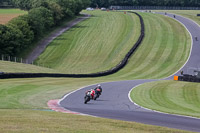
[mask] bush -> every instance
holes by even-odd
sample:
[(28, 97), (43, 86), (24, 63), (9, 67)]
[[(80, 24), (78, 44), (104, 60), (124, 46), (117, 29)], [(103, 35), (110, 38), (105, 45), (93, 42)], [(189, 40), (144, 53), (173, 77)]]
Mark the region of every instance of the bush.
[(20, 42), (23, 37), (23, 36), (22, 32), (18, 29), (11, 27), (3, 25), (0, 25), (0, 54), (13, 55), (15, 55), (18, 51), (19, 53), (20, 48), (21, 42)]
[(50, 28), (54, 25), (53, 13), (51, 11), (44, 7), (40, 7), (32, 9), (29, 11), (28, 18), (28, 22), (31, 27), (31, 29), (34, 33), (35, 37), (37, 37), (41, 35), (41, 34), (45, 32), (44, 31), (49, 29)]
[(12, 20), (8, 23), (8, 26), (12, 27), (21, 31), (22, 33), (22, 37), (20, 41), (19, 39), (20, 45), (20, 50), (23, 50), (21, 49), (26, 48), (30, 45), (34, 38), (34, 34), (33, 31), (32, 31), (30, 26), (29, 26), (27, 21), (22, 18), (24, 17), (20, 17), (16, 18)]

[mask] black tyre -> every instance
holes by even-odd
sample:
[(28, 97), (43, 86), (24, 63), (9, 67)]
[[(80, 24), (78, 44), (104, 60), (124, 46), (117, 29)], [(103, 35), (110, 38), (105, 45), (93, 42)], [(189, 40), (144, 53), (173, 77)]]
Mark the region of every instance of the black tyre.
[(99, 95), (97, 95), (99, 94), (95, 95), (94, 99), (95, 101), (98, 97), (99, 99)]
[(90, 101), (90, 99), (87, 95), (85, 98), (85, 102), (83, 103), (88, 104), (86, 103)]

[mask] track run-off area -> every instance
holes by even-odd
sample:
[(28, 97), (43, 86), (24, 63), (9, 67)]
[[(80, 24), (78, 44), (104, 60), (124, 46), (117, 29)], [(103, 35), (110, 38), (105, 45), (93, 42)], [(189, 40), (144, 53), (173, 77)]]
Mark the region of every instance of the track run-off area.
[[(138, 106), (132, 103), (130, 97), (136, 98), (132, 93), (139, 88), (144, 86), (148, 86), (152, 88), (152, 84), (159, 87), (169, 82), (170, 85), (175, 83), (179, 85), (186, 84), (186, 82), (175, 82), (171, 80), (164, 80), (158, 81), (155, 79), (162, 79), (166, 77), (170, 79), (174, 72), (178, 71), (185, 63), (189, 56), (191, 45), (191, 37), (183, 25), (171, 18), (158, 14), (137, 12), (143, 17), (145, 26), (145, 37), (140, 46), (134, 54), (129, 60), (127, 65), (123, 69), (116, 73), (111, 75), (97, 78), (38, 78), (0, 79), (0, 115), (1, 113), (0, 122), (1, 132), (15, 131), (22, 132), (45, 132), (43, 131), (60, 132), (134, 132), (140, 133), (149, 132), (156, 133), (165, 132), (183, 133), (188, 132), (165, 127), (175, 127), (172, 125), (178, 125), (174, 128), (196, 131), (196, 122), (199, 126), (198, 120), (188, 119), (184, 117), (181, 121), (186, 121), (186, 123), (179, 123), (180, 119), (179, 117), (169, 115), (166, 122), (164, 118), (165, 114), (159, 115), (153, 111), (142, 108), (141, 105), (147, 108), (153, 108), (143, 105), (140, 101), (132, 100), (141, 106)], [(25, 73), (86, 73), (97, 72), (107, 70), (118, 64), (128, 51), (138, 39), (140, 32), (140, 26), (139, 17), (134, 14), (124, 14), (124, 12), (105, 12), (96, 10), (91, 12), (83, 11), (84, 13), (93, 15), (88, 19), (81, 22), (53, 40), (37, 61), (42, 64), (50, 63), (48, 68), (16, 63), (12, 63), (5, 61), (0, 61), (0, 68), (2, 72)], [(97, 83), (101, 83), (103, 88), (103, 95), (96, 101), (90, 101), (87, 106), (83, 103), (85, 91), (94, 87)], [(82, 114), (86, 114), (94, 116), (105, 117), (101, 118), (75, 115), (69, 113)], [(58, 113), (49, 109), (47, 105), (47, 101), (53, 110), (64, 112), (68, 114)], [(49, 100), (61, 98), (64, 94), (68, 94), (61, 100)], [(62, 105), (65, 100), (69, 100), (62, 108), (58, 103)], [(74, 91), (77, 87), (82, 89)], [(191, 129), (185, 129), (191, 125)], [(148, 84), (143, 84), (145, 80)], [(162, 127), (151, 125), (161, 125)], [(70, 60), (72, 56), (74, 60)], [(135, 86), (136, 88), (131, 91)], [(184, 124), (186, 128), (183, 128)]]
[[(147, 79), (149, 80), (142, 79), (144, 80), (135, 80), (123, 81), (113, 82), (101, 83), (103, 90), (102, 96), (96, 101), (90, 101), (87, 105), (83, 104), (83, 99), (85, 91), (95, 87), (95, 85), (90, 85), (92, 86), (85, 87), (66, 95), (65, 97), (58, 102), (61, 107), (66, 111), (67, 110), (73, 112), (95, 116), (115, 119), (138, 122), (146, 124), (162, 126), (173, 128), (186, 130), (200, 132), (200, 127), (199, 129), (200, 122), (199, 118), (190, 117), (177, 115), (173, 115), (159, 112), (144, 108), (138, 105), (133, 103), (138, 101), (132, 101), (130, 97), (131, 97), (131, 90), (136, 87), (142, 84), (150, 82), (159, 81), (155, 80)], [(190, 67), (196, 67), (200, 64), (197, 63), (200, 62), (200, 47), (199, 42), (195, 40), (196, 35), (199, 39), (200, 28), (198, 24), (189, 19), (185, 18), (181, 16), (175, 15), (175, 19), (173, 14), (166, 14), (166, 16), (173, 18), (182, 24), (187, 29), (191, 36), (192, 40), (192, 45), (190, 55), (184, 66), (180, 69), (175, 73), (168, 77), (161, 80), (172, 80), (174, 75), (179, 74), (181, 70), (186, 71)]]

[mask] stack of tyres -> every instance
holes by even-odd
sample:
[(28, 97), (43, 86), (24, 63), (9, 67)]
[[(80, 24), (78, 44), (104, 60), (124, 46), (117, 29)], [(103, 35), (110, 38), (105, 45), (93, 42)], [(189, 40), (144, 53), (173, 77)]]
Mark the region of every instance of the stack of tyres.
[(174, 80), (178, 81), (182, 81), (195, 82), (200, 82), (200, 78), (197, 77), (192, 75), (186, 74), (185, 74), (181, 76), (174, 76)]

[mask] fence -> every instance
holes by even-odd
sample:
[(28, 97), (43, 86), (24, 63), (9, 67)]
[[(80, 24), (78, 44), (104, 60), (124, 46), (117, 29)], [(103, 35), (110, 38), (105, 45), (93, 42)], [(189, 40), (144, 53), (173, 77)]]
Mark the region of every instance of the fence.
[(7, 55), (2, 55), (4, 54), (0, 55), (0, 60), (2, 61), (6, 61), (20, 63), (27, 64), (31, 64), (37, 66), (49, 68), (49, 66), (45, 66), (44, 64), (34, 63), (35, 62), (28, 63), (28, 60), (21, 58), (11, 56)]
[(110, 9), (113, 10), (113, 9), (116, 10), (200, 10), (200, 7), (176, 7), (162, 6), (110, 6)]
[[(32, 62), (30, 64), (30, 61), (26, 59), (15, 57), (14, 57), (7, 55), (0, 55), (0, 60), (3, 61), (13, 62), (17, 63), (28, 64), (40, 67), (53, 69), (52, 67), (44, 63)], [(84, 69), (79, 68), (79, 69), (70, 70), (68, 73), (70, 74), (83, 73), (88, 73), (90, 72)], [(94, 67), (89, 70), (92, 71), (100, 70), (100, 69), (99, 65), (98, 67)]]

